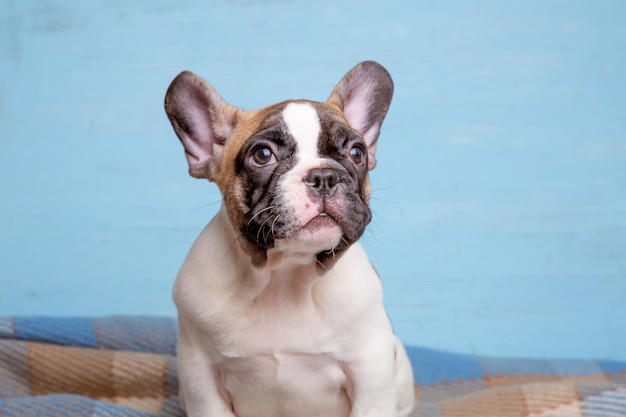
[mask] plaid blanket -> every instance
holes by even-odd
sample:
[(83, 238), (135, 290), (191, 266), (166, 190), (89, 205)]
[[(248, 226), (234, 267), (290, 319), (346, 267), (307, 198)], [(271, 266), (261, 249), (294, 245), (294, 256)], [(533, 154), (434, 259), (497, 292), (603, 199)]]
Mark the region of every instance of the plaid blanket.
[[(177, 382), (175, 361), (176, 321), (170, 318), (124, 317), (86, 318), (0, 317), (0, 416), (69, 416), (114, 417), (183, 416), (177, 397)], [(539, 360), (502, 359), (455, 354), (416, 347), (407, 347), (415, 372), (416, 407), (413, 416), (499, 416), (626, 416), (626, 363), (606, 361)]]

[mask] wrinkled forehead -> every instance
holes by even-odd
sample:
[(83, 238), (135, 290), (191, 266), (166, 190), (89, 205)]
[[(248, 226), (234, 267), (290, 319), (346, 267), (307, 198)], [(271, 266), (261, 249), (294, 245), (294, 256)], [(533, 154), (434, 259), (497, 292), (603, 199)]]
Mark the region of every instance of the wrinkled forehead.
[(341, 113), (326, 104), (308, 101), (289, 101), (272, 106), (263, 110), (262, 115), (262, 120), (256, 132), (270, 136), (280, 136), (287, 139), (295, 147), (300, 159), (317, 158), (321, 156), (319, 150), (325, 148), (325, 142), (331, 140), (340, 131), (352, 131), (343, 117)]
[(318, 144), (322, 128), (319, 113), (310, 103), (302, 102), (291, 102), (285, 106), (281, 113), (282, 119), (286, 128), (286, 131), (295, 142), (301, 159), (315, 158), (319, 157), (318, 148)]

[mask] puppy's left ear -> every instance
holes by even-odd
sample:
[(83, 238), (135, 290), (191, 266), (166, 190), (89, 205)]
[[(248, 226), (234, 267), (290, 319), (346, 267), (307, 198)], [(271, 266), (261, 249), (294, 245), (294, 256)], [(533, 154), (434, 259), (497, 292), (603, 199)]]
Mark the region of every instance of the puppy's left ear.
[(366, 61), (357, 65), (346, 74), (337, 85), (328, 99), (327, 103), (337, 108), (343, 112), (351, 127), (358, 131), (367, 143), (369, 158), (368, 169), (373, 169), (376, 164), (375, 153), (381, 126), (386, 115), (393, 95), (393, 82), (387, 70), (378, 63), (371, 61)]

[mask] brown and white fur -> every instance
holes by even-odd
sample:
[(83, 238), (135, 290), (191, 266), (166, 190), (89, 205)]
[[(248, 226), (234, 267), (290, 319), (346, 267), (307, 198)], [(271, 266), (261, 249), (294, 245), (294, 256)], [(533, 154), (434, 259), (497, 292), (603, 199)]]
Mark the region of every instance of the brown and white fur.
[(180, 74), (172, 81), (165, 99), (166, 112), (184, 148), (191, 176), (216, 182), (223, 196), (222, 208), (196, 239), (179, 273), (173, 291), (179, 317), (178, 367), (181, 400), (189, 417), (307, 417), (408, 416), (413, 406), (413, 382), (411, 366), (401, 342), (395, 337), (383, 305), (381, 281), (358, 241), (371, 217), (369, 171), (374, 168), (377, 139), (393, 93), (393, 83), (387, 71), (375, 62), (362, 62), (344, 76), (325, 103), (294, 99), (249, 112), (228, 105), (209, 84), (188, 71)]

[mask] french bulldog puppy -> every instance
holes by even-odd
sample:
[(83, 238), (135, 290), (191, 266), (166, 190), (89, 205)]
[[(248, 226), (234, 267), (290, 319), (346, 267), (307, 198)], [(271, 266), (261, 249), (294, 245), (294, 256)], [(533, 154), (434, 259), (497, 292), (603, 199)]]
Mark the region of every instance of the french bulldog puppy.
[(172, 82), (165, 97), (165, 110), (185, 151), (190, 175), (217, 183), (224, 200), (220, 210), (195, 241), (177, 277), (173, 292), (179, 319), (178, 364), (181, 401), (189, 417), (321, 417), (408, 416), (414, 404), (413, 373), (405, 350), (394, 334), (383, 304), (381, 281), (358, 241), (371, 217), (369, 171), (376, 166), (375, 155), (380, 129), (392, 98), (393, 82), (383, 66), (370, 61), (358, 64), (343, 77), (325, 103), (306, 100), (290, 100), (249, 112), (228, 105), (209, 84), (190, 72), (181, 72)]

